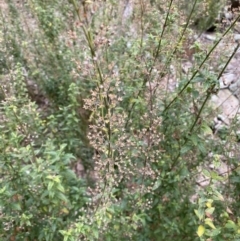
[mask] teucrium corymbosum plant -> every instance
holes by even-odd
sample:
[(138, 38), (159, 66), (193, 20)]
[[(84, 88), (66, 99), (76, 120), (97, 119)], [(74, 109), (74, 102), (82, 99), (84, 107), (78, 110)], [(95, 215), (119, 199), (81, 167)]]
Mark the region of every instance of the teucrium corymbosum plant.
[(18, 240), (22, 239), (39, 240), (51, 240), (62, 237), (58, 231), (68, 224), (70, 219), (79, 215), (80, 209), (87, 200), (84, 196), (84, 186), (82, 181), (77, 179), (76, 175), (69, 168), (71, 162), (74, 158), (72, 154), (65, 153), (66, 145), (54, 145), (54, 139), (44, 139), (42, 132), (45, 128), (45, 122), (41, 120), (35, 104), (29, 100), (22, 70), (22, 66), (18, 64), (13, 72), (9, 74), (9, 79), (12, 78), (14, 85), (10, 85), (4, 89), (4, 99), (1, 104), (1, 156), (0, 160), (1, 170), (1, 200), (0, 204), (1, 216), (1, 240)]
[[(0, 195), (1, 240), (73, 240), (191, 240), (208, 239), (212, 233), (221, 240), (237, 238), (238, 227), (237, 218), (239, 175), (237, 158), (229, 154), (231, 149), (237, 150), (235, 140), (229, 136), (227, 144), (213, 134), (210, 128), (208, 102), (212, 94), (217, 90), (219, 78), (229, 62), (222, 65), (222, 69), (214, 72), (209, 65), (209, 59), (220, 43), (220, 39), (206, 50), (192, 38), (194, 31), (191, 27), (199, 4), (198, 0), (192, 2), (187, 16), (183, 14), (184, 1), (148, 1), (144, 0), (120, 2), (112, 1), (47, 1), (31, 0), (24, 5), (14, 1), (7, 1), (2, 16), (0, 42), (5, 58), (1, 58), (1, 117)], [(215, 170), (209, 171), (208, 165), (213, 162), (215, 169), (224, 157), (228, 163), (230, 180)], [(72, 169), (75, 164), (85, 166), (84, 175), (76, 176)], [(211, 180), (206, 189), (202, 188), (200, 179), (203, 167), (204, 178)], [(187, 61), (194, 62), (187, 74), (182, 72), (182, 65)], [(212, 8), (214, 1), (202, 2), (206, 10)], [(231, 26), (221, 37), (229, 33)]]
[[(206, 121), (202, 120), (208, 99), (215, 90), (219, 78), (224, 70), (217, 75), (209, 72), (204, 64), (219, 42), (217, 42), (201, 62), (187, 82), (182, 84), (176, 97), (166, 105), (162, 98), (155, 98), (156, 92), (154, 88), (152, 71), (157, 64), (155, 58), (148, 57), (148, 63), (138, 70), (139, 63), (132, 60), (131, 65), (135, 77), (128, 82), (126, 78), (130, 72), (121, 65), (117, 65), (118, 69), (117, 79), (112, 75), (103, 75), (99, 76), (99, 85), (92, 93), (92, 97), (86, 100), (86, 106), (92, 113), (89, 135), (90, 142), (95, 150), (95, 171), (97, 175), (96, 186), (93, 190), (93, 196), (98, 198), (93, 200), (96, 209), (95, 214), (101, 209), (106, 210), (106, 205), (115, 207), (115, 202), (124, 208), (122, 215), (126, 214), (127, 220), (133, 220), (134, 216), (140, 222), (132, 226), (131, 235), (141, 240), (172, 237), (186, 240), (194, 236), (197, 219), (192, 215), (195, 204), (190, 201), (192, 195), (196, 192), (195, 179), (197, 172), (196, 167), (208, 161), (208, 155), (211, 151), (204, 139), (211, 131)], [(136, 60), (144, 59), (148, 39), (144, 38), (138, 48), (137, 41), (128, 50)], [(193, 90), (197, 87), (199, 68), (203, 68), (205, 73), (204, 78), (210, 80), (198, 90)], [(102, 240), (109, 234), (100, 226)], [(174, 55), (170, 55), (165, 61), (168, 68)], [(108, 228), (114, 220), (110, 218), (104, 221)], [(160, 78), (156, 81), (160, 81), (167, 73), (160, 69)], [(160, 39), (155, 50), (161, 49), (159, 56), (165, 51), (158, 47), (162, 44)], [(118, 234), (118, 238), (124, 239), (129, 234), (125, 233), (124, 235)], [(184, 105), (189, 98), (193, 101), (188, 105)], [(178, 49), (182, 37), (175, 45)], [(156, 87), (161, 87), (160, 83), (154, 83)], [(176, 49), (172, 49), (172, 54), (176, 53)], [(103, 61), (102, 55), (97, 61)], [(99, 219), (95, 215), (95, 223)], [(95, 72), (99, 72), (98, 65)], [(131, 97), (128, 97), (127, 93), (131, 93)], [(134, 233), (134, 227), (138, 229)], [(137, 83), (133, 85), (135, 79)], [(177, 221), (181, 219), (181, 224)]]

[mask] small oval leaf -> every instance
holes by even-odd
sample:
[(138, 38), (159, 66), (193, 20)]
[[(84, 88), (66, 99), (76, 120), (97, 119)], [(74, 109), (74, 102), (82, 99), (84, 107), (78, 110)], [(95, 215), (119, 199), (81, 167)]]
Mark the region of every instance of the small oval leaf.
[(205, 227), (202, 225), (201, 224), (198, 228), (197, 233), (200, 238), (204, 233), (205, 231)]

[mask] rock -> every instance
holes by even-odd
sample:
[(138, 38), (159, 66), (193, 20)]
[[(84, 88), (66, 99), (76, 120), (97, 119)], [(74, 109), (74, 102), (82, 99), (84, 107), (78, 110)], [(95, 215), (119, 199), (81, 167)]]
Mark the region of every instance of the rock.
[(232, 60), (231, 60), (227, 67), (227, 72), (232, 72), (230, 73), (238, 74), (239, 72), (239, 59), (237, 57), (238, 51)]
[(215, 41), (216, 40), (216, 36), (215, 35), (207, 34), (203, 34), (203, 37), (206, 39), (211, 41)]
[(236, 78), (235, 74), (231, 73), (225, 73), (227, 74), (222, 74), (224, 75), (220, 78), (219, 83), (220, 81), (220, 89), (224, 89), (229, 87), (231, 84), (232, 83), (233, 83)]
[(123, 17), (123, 24), (127, 24), (127, 22), (131, 17), (133, 13), (133, 4), (132, 0), (128, 0), (125, 5), (122, 17)]
[[(230, 123), (228, 119), (229, 118), (227, 118), (223, 115), (218, 115), (216, 119), (217, 119), (217, 123), (226, 124), (224, 125), (229, 125)], [(216, 121), (215, 119), (214, 121)]]
[(240, 101), (240, 79), (239, 79), (233, 83), (232, 82), (229, 86), (229, 88), (233, 95), (234, 94)]
[(236, 34), (234, 35), (234, 39), (237, 43), (238, 42), (240, 41), (240, 34)]
[(232, 20), (233, 18), (233, 13), (231, 12), (224, 12), (224, 17), (228, 20)]
[(81, 178), (85, 177), (85, 170), (81, 160), (79, 159), (77, 162), (72, 164), (72, 167), (74, 171), (77, 176), (77, 177)]
[(182, 69), (183, 73), (188, 74), (189, 70), (191, 70), (191, 69), (193, 66), (193, 64), (189, 61), (186, 62), (182, 64)]
[(239, 48), (236, 53), (234, 57), (235, 58), (238, 60), (240, 60), (240, 48)]
[(219, 116), (214, 118), (214, 123), (213, 130), (214, 134), (218, 133), (219, 131), (227, 126), (229, 126), (230, 122), (229, 123), (229, 119), (222, 115), (220, 116), (224, 118), (224, 120), (223, 122), (221, 117), (220, 119)]
[(234, 27), (235, 32), (236, 32), (240, 33), (240, 26), (239, 22), (237, 22)]
[(213, 109), (217, 110), (217, 109), (222, 113), (225, 118), (225, 122), (227, 122), (227, 118), (229, 119), (233, 119), (236, 115), (238, 111), (239, 107), (239, 100), (232, 94), (230, 90), (226, 89), (223, 89), (218, 91), (217, 95), (213, 95), (211, 99), (211, 102)]

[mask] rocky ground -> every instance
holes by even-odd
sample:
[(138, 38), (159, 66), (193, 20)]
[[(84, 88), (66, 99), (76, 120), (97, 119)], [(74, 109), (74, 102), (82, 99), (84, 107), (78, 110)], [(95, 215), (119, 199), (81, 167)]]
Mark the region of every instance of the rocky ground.
[[(211, 103), (216, 112), (216, 115), (214, 121), (216, 130), (220, 129), (223, 127), (230, 127), (233, 121), (240, 116), (240, 48), (239, 48), (227, 67), (221, 78), (219, 80), (220, 89), (216, 94), (212, 96)], [(225, 56), (225, 60), (229, 56), (240, 41), (240, 22), (237, 22), (232, 32), (225, 38), (221, 42), (212, 57), (212, 67), (218, 69), (218, 74), (222, 66), (218, 66), (216, 59), (220, 59)], [(196, 36), (195, 40), (206, 49), (211, 46), (221, 37), (221, 33), (216, 28), (215, 32), (205, 32)], [(239, 7), (238, 1), (232, 0), (232, 6), (231, 4), (225, 7), (223, 11), (224, 21), (222, 32), (231, 24), (238, 15), (240, 11), (232, 11), (234, 7)], [(122, 27), (126, 24), (133, 14), (134, 4), (134, 0), (126, 0), (122, 13), (123, 16), (122, 21)], [(174, 66), (171, 66), (172, 70), (172, 74), (162, 81), (162, 85), (170, 91), (174, 91), (178, 83), (177, 77), (174, 73)], [(190, 59), (182, 64), (182, 70), (185, 74), (193, 65), (194, 59)], [(29, 82), (28, 86), (33, 89), (32, 93), (37, 96), (39, 91), (34, 85), (34, 83)], [(5, 1), (0, 0), (0, 7), (5, 13), (7, 9)], [(47, 106), (47, 100), (41, 98), (41, 102), (43, 106)], [(80, 174), (80, 172), (84, 172), (81, 164), (76, 168)], [(29, 26), (35, 27), (34, 21), (30, 21)], [(132, 26), (134, 32), (134, 26)]]
[[(238, 49), (235, 54), (229, 63), (227, 67), (219, 80), (219, 91), (214, 95), (212, 97), (210, 101), (212, 107), (219, 115), (218, 121), (215, 121), (216, 125), (218, 125), (218, 128), (223, 125), (229, 126), (234, 119), (238, 119), (240, 116), (240, 45), (240, 21), (238, 20), (231, 31), (222, 39), (222, 34), (231, 24), (235, 19), (239, 17), (239, 9), (232, 11), (232, 6), (235, 6), (238, 1), (231, 1), (236, 4), (226, 6), (223, 11), (223, 19), (221, 20), (223, 23), (220, 27), (210, 31), (207, 31), (196, 37), (196, 41), (208, 51), (220, 38), (221, 40), (219, 44), (210, 57), (211, 61), (210, 62), (212, 72), (218, 75), (226, 62), (236, 48)], [(186, 73), (192, 67), (194, 60), (183, 63), (182, 70)]]
[[(209, 102), (214, 111), (215, 115), (213, 122), (214, 122), (215, 138), (217, 138), (217, 132), (219, 132), (225, 128), (230, 129), (235, 129), (234, 132), (238, 134), (240, 131), (240, 58), (240, 23), (238, 20), (233, 29), (226, 37), (222, 39), (211, 59), (216, 62), (212, 62), (212, 71), (218, 73), (220, 72), (223, 67), (218, 60), (225, 57), (224, 61), (226, 64), (226, 58), (229, 58), (235, 49), (237, 48), (236, 52), (219, 80), (219, 89), (216, 94), (213, 95)], [(204, 167), (199, 167), (199, 175), (197, 179), (197, 186), (204, 187), (209, 184), (211, 178), (207, 178), (202, 173), (202, 169), (215, 170), (220, 176), (228, 176), (233, 168), (232, 164), (228, 161), (230, 157), (239, 157), (239, 139), (237, 136), (235, 144), (234, 142), (223, 141), (223, 144), (226, 151), (224, 155), (219, 156), (220, 161), (218, 167), (215, 166), (211, 160), (213, 160), (214, 153), (209, 153), (209, 157), (210, 163)], [(221, 31), (220, 33), (216, 31), (210, 32), (206, 31), (197, 37), (197, 41), (203, 46), (209, 47), (214, 45), (219, 38), (221, 38)], [(230, 25), (239, 14), (239, 10), (234, 13), (235, 17), (227, 6), (224, 11), (225, 19), (228, 23), (225, 29)], [(193, 61), (187, 62), (183, 64), (182, 69), (186, 74), (193, 64), (194, 58)]]

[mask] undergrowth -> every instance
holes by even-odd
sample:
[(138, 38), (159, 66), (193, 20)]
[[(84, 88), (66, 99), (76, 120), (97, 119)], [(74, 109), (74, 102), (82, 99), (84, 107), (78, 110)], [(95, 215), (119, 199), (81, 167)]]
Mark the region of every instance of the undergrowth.
[[(88, 240), (190, 240), (239, 240), (239, 182), (238, 145), (236, 136), (238, 121), (236, 117), (224, 138), (220, 138), (211, 130), (211, 122), (214, 114), (208, 103), (210, 99), (219, 89), (219, 80), (239, 46), (235, 47), (229, 57), (214, 64), (222, 68), (211, 68), (211, 58), (222, 40), (231, 33), (238, 17), (219, 34), (219, 39), (205, 49), (195, 36), (201, 33), (213, 23), (222, 6), (211, 1), (195, 1), (191, 4), (184, 1), (139, 0), (122, 2), (110, 1), (45, 1), (33, 0), (18, 2), (9, 0), (1, 3), (1, 28), (0, 43), (1, 47), (0, 142), (0, 236), (1, 240), (39, 240), (48, 241), (61, 240), (65, 241)], [(228, 166), (226, 173), (219, 173), (218, 168), (223, 162)], [(187, 72), (182, 70), (182, 66), (189, 61), (193, 63)], [(207, 21), (201, 21), (207, 13)], [(196, 21), (200, 27), (196, 29)]]

